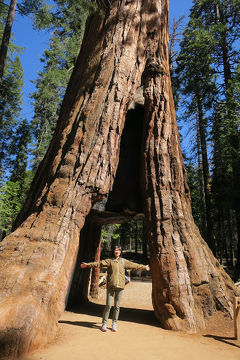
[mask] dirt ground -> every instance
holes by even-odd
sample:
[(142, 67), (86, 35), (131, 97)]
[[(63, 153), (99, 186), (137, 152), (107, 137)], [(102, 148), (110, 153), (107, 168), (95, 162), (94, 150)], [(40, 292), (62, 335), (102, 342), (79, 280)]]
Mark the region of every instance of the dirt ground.
[(126, 288), (123, 297), (118, 326), (118, 332), (114, 333), (110, 331), (111, 322), (109, 321), (109, 329), (105, 334), (100, 331), (102, 313), (105, 300), (105, 290), (101, 290), (99, 299), (71, 312), (64, 312), (59, 322), (58, 335), (54, 343), (23, 358), (23, 360), (75, 360), (84, 359), (111, 360), (123, 360), (127, 359), (138, 360), (153, 360), (157, 359), (174, 360), (240, 360), (240, 341), (234, 340), (233, 335), (233, 321), (226, 318), (222, 315), (218, 314), (210, 319), (206, 330), (200, 334), (189, 334), (164, 330), (159, 325), (154, 317), (151, 302), (151, 283), (146, 281), (132, 281)]

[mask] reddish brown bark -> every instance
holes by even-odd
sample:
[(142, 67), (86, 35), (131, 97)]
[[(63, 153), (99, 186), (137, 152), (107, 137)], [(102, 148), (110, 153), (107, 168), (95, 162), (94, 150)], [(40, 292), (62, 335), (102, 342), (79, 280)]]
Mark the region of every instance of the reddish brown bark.
[(157, 26), (151, 31), (152, 37), (149, 47), (149, 55), (144, 74), (145, 118), (143, 170), (143, 190), (146, 194), (145, 201), (145, 211), (151, 255), (151, 263), (153, 282), (153, 304), (156, 315), (163, 325), (170, 329), (189, 329), (193, 331), (204, 326), (206, 317), (214, 313), (218, 308), (232, 314), (232, 300), (234, 286), (231, 280), (224, 272), (201, 237), (193, 221), (191, 211), (189, 191), (186, 180), (177, 129), (168, 68), (167, 45), (167, 30), (165, 26), (167, 14), (167, 2), (162, 9), (160, 22), (162, 26), (161, 32), (157, 32)]
[(66, 93), (55, 133), (48, 151), (36, 175), (27, 201), (16, 223), (16, 230), (4, 239), (0, 247), (0, 312), (1, 356), (10, 358), (31, 350), (50, 341), (55, 335), (57, 321), (65, 306), (78, 253), (83, 254), (82, 245), (86, 246), (87, 235), (81, 234), (79, 243), (79, 233), (93, 204), (107, 196), (113, 185), (119, 158), (120, 141), (126, 114), (136, 90), (143, 81), (145, 101), (145, 122), (142, 183), (148, 237), (151, 253), (151, 261), (153, 280), (153, 304), (156, 315), (165, 327), (175, 329), (185, 328), (193, 330), (203, 325), (206, 314), (214, 312), (217, 304), (226, 311), (231, 312), (231, 297), (235, 290), (230, 280), (218, 264), (201, 238), (192, 220), (188, 188), (186, 182), (178, 137), (169, 76), (167, 43), (168, 37), (168, 0), (163, 0), (110, 1), (111, 6), (105, 17), (94, 15), (88, 21), (82, 48)]
[[(75, 308), (79, 308), (79, 304), (84, 302), (88, 302), (89, 285), (92, 286), (89, 283), (91, 270), (87, 269), (84, 271), (81, 270), (80, 265), (83, 260), (88, 261), (97, 260), (98, 254), (100, 247), (101, 225), (96, 222), (94, 217), (90, 214), (86, 217), (84, 225), (80, 233), (80, 245), (77, 259), (71, 283), (71, 287), (69, 290), (69, 294), (67, 297), (67, 308), (70, 309)], [(95, 286), (93, 290), (95, 290)]]
[[(85, 219), (93, 203), (107, 195), (112, 186), (118, 162), (119, 145), (126, 112), (136, 88), (140, 82), (144, 64), (143, 59), (144, 51), (142, 42), (139, 38), (142, 7), (140, 2), (123, 2), (118, 8), (116, 0), (109, 15), (104, 18), (99, 15), (95, 15), (89, 19), (81, 51), (64, 100), (56, 130), (50, 147), (36, 175), (27, 201), (16, 223), (16, 230), (1, 243), (1, 270), (0, 274), (1, 300), (1, 317), (0, 322), (2, 355), (10, 358), (40, 346), (52, 339), (55, 334), (57, 320), (64, 309), (79, 246), (79, 234)], [(136, 64), (136, 59), (139, 55), (140, 65)]]

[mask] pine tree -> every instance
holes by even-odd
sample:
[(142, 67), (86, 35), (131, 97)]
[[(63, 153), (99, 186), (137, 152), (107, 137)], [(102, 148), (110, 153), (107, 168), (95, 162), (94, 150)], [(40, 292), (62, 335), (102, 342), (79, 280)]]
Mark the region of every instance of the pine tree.
[(0, 197), (0, 228), (1, 236), (0, 241), (4, 238), (6, 234), (10, 232), (12, 223), (20, 210), (21, 206), (21, 202), (20, 202), (18, 197), (21, 190), (20, 184), (21, 183), (17, 182), (8, 181), (1, 186)]
[[(214, 128), (221, 137), (221, 141), (217, 142), (223, 147), (220, 149), (215, 149), (215, 153), (219, 153), (214, 159), (219, 159), (220, 153), (222, 158), (221, 162), (223, 169), (223, 178), (228, 178), (224, 183), (227, 187), (224, 192), (226, 194), (225, 201), (230, 207), (235, 214), (235, 219), (232, 224), (238, 237), (238, 249), (237, 253), (238, 263), (238, 272), (240, 272), (240, 193), (239, 189), (240, 177), (240, 151), (239, 128), (239, 118), (235, 93), (235, 74), (237, 67), (240, 53), (236, 43), (239, 39), (240, 21), (240, 0), (220, 0), (212, 1), (200, 0), (194, 2), (192, 13), (195, 19), (201, 18), (202, 26), (205, 30), (211, 33), (214, 40), (213, 55), (215, 59), (214, 64), (215, 69), (218, 74), (219, 98), (215, 113), (216, 124)], [(215, 190), (219, 184), (215, 175)], [(227, 223), (231, 222), (229, 214)], [(215, 172), (218, 164), (214, 164)]]
[(0, 49), (0, 81), (1, 83), (4, 73), (4, 69), (6, 62), (7, 58), (7, 54), (9, 45), (12, 28), (12, 26), (14, 19), (17, 0), (11, 0), (10, 3), (9, 7), (8, 14), (2, 37)]
[[(0, 26), (2, 37), (2, 44), (0, 52), (0, 75), (1, 79), (0, 86), (0, 175), (1, 183), (0, 216), (0, 228), (2, 233), (1, 238), (11, 230), (12, 223), (20, 209), (23, 202), (27, 187), (26, 172), (26, 153), (25, 153), (24, 165), (16, 154), (20, 154), (23, 148), (18, 148), (20, 138), (29, 143), (29, 138), (25, 133), (21, 136), (19, 132), (22, 126), (20, 122), (20, 115), (22, 103), (23, 72), (19, 55), (22, 50), (10, 41), (11, 30), (16, 3), (16, 1), (11, 1), (9, 9), (7, 5), (1, 3), (0, 12), (1, 19)], [(19, 174), (17, 179), (16, 172), (17, 167), (19, 167)], [(10, 175), (13, 169), (16, 171)], [(25, 127), (28, 125), (25, 122)]]
[(106, 199), (113, 186), (119, 160), (121, 138), (128, 109), (137, 90), (142, 84), (145, 101), (145, 111), (143, 119), (141, 158), (142, 162), (141, 181), (142, 206), (146, 221), (146, 233), (148, 238), (153, 289), (152, 296), (155, 315), (166, 329), (187, 329), (194, 331), (204, 326), (204, 319), (219, 309), (231, 314), (232, 308), (231, 298), (239, 292), (218, 263), (201, 237), (194, 223), (191, 212), (189, 189), (187, 185), (179, 141), (170, 82), (168, 56), (168, 1), (149, 0), (145, 1), (134, 0), (130, 1), (109, 1), (105, 17), (95, 14), (88, 19), (83, 43), (62, 106), (56, 129), (49, 148), (36, 174), (28, 197), (16, 223), (16, 230), (1, 243), (2, 257), (0, 279), (2, 301), (1, 305), (2, 357), (29, 351), (53, 339), (57, 321), (66, 304), (71, 281), (71, 290), (77, 292), (81, 283), (83, 292), (86, 287), (74, 274), (74, 269), (79, 270), (78, 262), (91, 250), (94, 255), (97, 244), (96, 237), (88, 236), (89, 229), (87, 216), (96, 202)]
[(17, 216), (24, 202), (32, 180), (33, 178), (33, 172), (27, 169), (24, 173), (24, 179), (23, 177), (19, 180), (13, 181), (9, 180), (2, 184), (1, 183), (0, 198), (0, 241), (9, 233), (11, 232), (13, 223)]
[[(180, 46), (181, 49), (177, 60), (178, 66), (176, 70), (176, 75), (181, 83), (181, 92), (184, 97), (184, 104), (186, 108), (185, 112), (189, 115), (196, 121), (195, 127), (197, 137), (195, 143), (199, 143), (199, 147), (201, 156), (202, 172), (204, 188), (204, 199), (206, 214), (206, 229), (203, 234), (212, 250), (215, 251), (215, 245), (213, 232), (212, 215), (212, 206), (210, 181), (209, 158), (207, 148), (208, 126), (208, 119), (209, 114), (212, 110), (212, 106), (216, 92), (214, 71), (211, 65), (212, 61), (212, 47), (213, 45), (212, 34), (203, 29), (201, 25), (201, 20), (190, 17), (189, 22), (184, 32), (184, 36)], [(191, 114), (196, 114), (192, 117)]]
[(5, 161), (5, 165), (7, 168), (10, 175), (8, 176), (9, 180), (4, 183), (2, 188), (0, 204), (0, 228), (4, 233), (4, 235), (10, 232), (13, 223), (17, 215), (23, 204), (33, 176), (33, 171), (27, 170), (28, 154), (28, 148), (30, 141), (30, 130), (29, 125), (26, 120), (23, 120), (15, 129), (11, 136), (8, 148), (8, 157)]
[(182, 16), (176, 20), (174, 17), (173, 22), (170, 28), (169, 39), (169, 64), (171, 79), (173, 93), (175, 108), (178, 109), (178, 107), (180, 100), (179, 88), (180, 86), (178, 76), (175, 76), (176, 70), (176, 63), (179, 53), (179, 43), (181, 42), (183, 34), (184, 27), (185, 27), (183, 23), (185, 19), (185, 16)]
[(9, 57), (5, 69), (4, 79), (3, 80), (0, 87), (0, 130), (0, 167), (1, 177), (5, 176), (7, 171), (5, 162), (8, 157), (8, 151), (9, 145), (12, 135), (13, 130), (17, 126), (19, 119), (21, 110), (22, 102), (23, 73), (19, 56)]
[(197, 165), (193, 162), (192, 161), (188, 161), (187, 163), (186, 161), (186, 167), (188, 183), (191, 195), (191, 203), (193, 215), (195, 221), (200, 230), (201, 234), (205, 235), (205, 213), (204, 211), (205, 205), (203, 197), (202, 180), (202, 169), (199, 169), (199, 164)]
[(22, 121), (16, 129), (14, 134), (12, 136), (11, 142), (9, 148), (9, 153), (12, 157), (9, 163), (11, 169), (11, 173), (10, 180), (14, 182), (15, 181), (19, 181), (20, 185), (23, 186), (27, 168), (28, 156), (28, 149), (30, 142), (31, 137), (30, 132), (29, 124), (26, 120), (22, 120)]
[[(239, 51), (237, 45), (239, 38), (239, 14), (240, 4), (239, 0), (219, 0), (213, 1), (199, 0), (195, 2), (190, 14), (190, 21), (184, 35), (184, 39), (182, 43), (182, 51), (179, 58), (179, 68), (181, 72), (176, 75), (178, 82), (182, 79), (182, 94), (186, 96), (182, 99), (187, 102), (187, 114), (190, 119), (192, 113), (198, 113), (196, 127), (198, 132), (201, 145), (204, 149), (205, 139), (211, 142), (211, 154), (207, 156), (208, 162), (212, 153), (212, 177), (208, 177), (210, 181), (212, 198), (213, 232), (216, 239), (219, 258), (232, 266), (235, 262), (234, 257), (236, 253), (239, 260), (240, 256), (240, 243), (239, 239), (240, 223), (239, 215), (240, 211), (239, 187), (240, 177), (239, 123), (238, 97), (239, 93), (238, 68)], [(190, 69), (198, 71), (201, 77), (200, 87), (203, 91), (198, 98), (201, 102), (195, 97), (195, 105), (192, 97), (188, 98), (197, 82)], [(184, 79), (184, 70), (188, 69), (185, 73), (190, 82), (186, 83)], [(199, 162), (205, 174), (203, 161)], [(197, 153), (198, 142), (196, 137), (195, 145)], [(180, 113), (186, 104), (182, 102)], [(207, 72), (211, 75), (209, 80), (206, 76)], [(193, 44), (197, 48), (193, 51)], [(189, 88), (188, 84), (194, 85)], [(235, 245), (238, 244), (238, 251)], [(204, 181), (206, 185), (206, 175)]]
[(43, 157), (47, 149), (55, 128), (61, 103), (78, 54), (79, 48), (83, 34), (86, 19), (90, 11), (96, 7), (94, 4), (86, 0), (54, 1), (54, 6), (49, 6), (43, 0), (36, 3), (32, 1), (26, 0), (19, 5), (19, 10), (25, 15), (32, 13), (34, 14), (34, 24), (37, 29), (47, 29), (53, 31), (53, 35), (50, 41), (49, 48), (45, 50), (44, 55), (41, 60), (44, 66), (36, 82), (36, 91), (30, 96), (33, 100), (34, 110), (34, 116), (31, 124), (35, 140), (33, 148), (33, 167), (36, 169)]

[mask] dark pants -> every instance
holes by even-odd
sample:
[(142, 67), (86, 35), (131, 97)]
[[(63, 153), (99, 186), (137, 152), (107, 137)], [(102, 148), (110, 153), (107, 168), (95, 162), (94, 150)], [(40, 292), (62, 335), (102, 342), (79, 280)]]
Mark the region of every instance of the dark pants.
[(116, 288), (109, 288), (108, 290), (107, 288), (107, 293), (106, 304), (104, 309), (102, 322), (106, 324), (109, 317), (109, 315), (112, 305), (114, 299), (114, 304), (112, 321), (115, 322), (118, 320), (120, 309), (120, 303), (123, 293), (124, 289)]

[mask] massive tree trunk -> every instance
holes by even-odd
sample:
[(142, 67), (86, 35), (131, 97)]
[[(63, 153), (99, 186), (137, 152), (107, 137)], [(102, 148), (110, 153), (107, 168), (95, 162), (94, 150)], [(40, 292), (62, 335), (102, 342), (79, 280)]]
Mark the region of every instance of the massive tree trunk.
[(231, 297), (235, 291), (233, 283), (223, 271), (202, 239), (192, 219), (189, 193), (185, 177), (178, 136), (172, 97), (168, 65), (168, 0), (114, 0), (105, 3), (111, 4), (104, 17), (97, 14), (89, 17), (81, 50), (66, 93), (55, 133), (47, 153), (37, 172), (27, 201), (16, 222), (15, 231), (1, 243), (0, 302), (1, 357), (11, 358), (45, 344), (54, 337), (58, 318), (65, 308), (78, 252), (81, 256), (81, 240), (80, 231), (90, 210), (95, 203), (107, 197), (112, 188), (119, 160), (120, 141), (127, 111), (137, 88), (142, 84), (144, 88), (145, 106), (142, 169), (142, 195), (145, 200), (144, 208), (147, 224), (147, 233), (150, 246), (153, 283), (153, 303), (155, 313), (165, 328), (195, 330), (204, 325), (204, 318), (219, 308), (227, 312), (232, 313)]
[[(193, 331), (204, 326), (206, 317), (214, 313), (217, 308), (232, 314), (231, 298), (233, 294), (233, 284), (211, 252), (207, 245), (203, 240), (192, 218), (189, 191), (186, 181), (177, 128), (168, 67), (167, 44), (167, 29), (164, 25), (159, 33), (157, 29), (157, 23), (148, 40), (147, 52), (148, 56), (144, 72), (145, 119), (143, 160), (143, 190), (145, 202), (144, 211), (146, 218), (151, 256), (151, 264), (153, 283), (153, 305), (156, 316), (165, 327), (171, 329), (189, 329)], [(162, 6), (161, 19), (166, 19), (167, 7)], [(166, 20), (159, 23), (165, 24)]]

